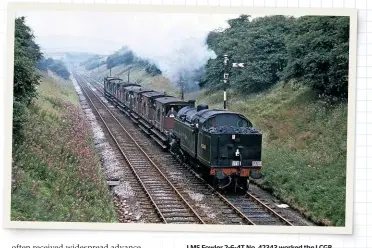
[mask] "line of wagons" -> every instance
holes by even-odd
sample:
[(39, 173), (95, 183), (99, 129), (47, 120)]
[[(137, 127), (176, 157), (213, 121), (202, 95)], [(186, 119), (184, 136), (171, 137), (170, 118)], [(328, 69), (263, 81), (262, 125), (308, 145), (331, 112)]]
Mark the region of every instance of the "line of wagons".
[(208, 105), (202, 104), (195, 107), (195, 100), (185, 101), (169, 95), (146, 88), (138, 84), (125, 82), (119, 78), (113, 77), (104, 77), (104, 90), (105, 98), (127, 115), (148, 135), (156, 141), (163, 149), (167, 149), (187, 163), (196, 166), (217, 188), (232, 189), (236, 191), (238, 187), (248, 190), (249, 184), (249, 178), (261, 178), (261, 163), (262, 134), (252, 127), (252, 123), (244, 116), (238, 113), (223, 110), (209, 109)]

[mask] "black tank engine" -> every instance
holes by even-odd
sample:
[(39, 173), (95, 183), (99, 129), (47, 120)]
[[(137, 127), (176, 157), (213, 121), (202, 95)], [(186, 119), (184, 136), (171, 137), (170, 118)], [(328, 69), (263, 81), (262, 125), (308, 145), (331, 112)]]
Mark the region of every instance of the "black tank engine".
[(184, 107), (179, 111), (175, 120), (174, 128), (171, 132), (171, 150), (174, 152), (180, 152), (186, 161), (200, 164), (202, 169), (212, 177), (215, 185), (221, 188), (229, 187), (230, 185), (235, 187), (239, 185), (244, 188), (248, 188), (249, 181), (249, 177), (257, 178), (260, 177), (261, 159), (262, 134), (253, 128), (250, 121), (240, 114), (223, 110), (208, 109), (208, 105), (200, 105), (196, 108), (192, 107)]
[(212, 180), (216, 188), (232, 188), (236, 190), (238, 186), (248, 190), (249, 184), (249, 178), (261, 178), (261, 163), (262, 134), (253, 127), (251, 122), (241, 114), (224, 110), (210, 109), (204, 103), (195, 107), (195, 101), (184, 101), (166, 94), (143, 88), (139, 85), (124, 83), (120, 78), (104, 78), (105, 97), (125, 113), (147, 134), (151, 137), (165, 149), (176, 155), (184, 161), (199, 168), (205, 176)]

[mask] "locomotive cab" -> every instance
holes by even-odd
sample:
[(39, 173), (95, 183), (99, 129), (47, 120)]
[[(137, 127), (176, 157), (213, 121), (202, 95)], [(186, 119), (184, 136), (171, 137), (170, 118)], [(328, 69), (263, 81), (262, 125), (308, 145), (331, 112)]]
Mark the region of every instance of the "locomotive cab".
[(246, 186), (244, 181), (250, 177), (256, 178), (260, 177), (261, 159), (262, 134), (252, 128), (251, 122), (243, 116), (236, 113), (224, 111), (212, 111), (204, 113), (205, 119), (199, 128), (198, 137), (198, 158), (202, 161), (208, 161), (211, 169), (210, 174), (215, 176), (219, 180), (225, 181), (228, 185), (231, 179), (240, 179), (242, 186)]

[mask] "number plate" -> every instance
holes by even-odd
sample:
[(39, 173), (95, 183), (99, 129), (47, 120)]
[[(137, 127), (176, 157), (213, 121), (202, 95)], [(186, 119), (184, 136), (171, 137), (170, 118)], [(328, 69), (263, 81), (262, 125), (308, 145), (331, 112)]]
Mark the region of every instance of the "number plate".
[(232, 161), (232, 166), (240, 166), (241, 165), (241, 161)]
[(252, 166), (257, 167), (261, 167), (262, 165), (262, 161), (252, 161)]

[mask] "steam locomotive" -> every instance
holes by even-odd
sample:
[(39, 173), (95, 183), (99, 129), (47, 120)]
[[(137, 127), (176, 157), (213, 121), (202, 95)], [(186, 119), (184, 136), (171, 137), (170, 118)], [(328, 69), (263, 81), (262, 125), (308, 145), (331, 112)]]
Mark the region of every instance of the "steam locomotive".
[(143, 87), (137, 84), (123, 82), (120, 78), (112, 77), (104, 77), (104, 90), (105, 98), (127, 115), (148, 135), (153, 139), (163, 148), (169, 151), (185, 162), (198, 168), (203, 174), (216, 188), (228, 190), (232, 188), (236, 191), (238, 187), (248, 190), (249, 186), (249, 179), (262, 177), (261, 170), (262, 164), (261, 160), (262, 134), (253, 128), (252, 123), (241, 114), (224, 110), (211, 109), (205, 104), (201, 104), (195, 107), (195, 100), (185, 101), (172, 96)]

